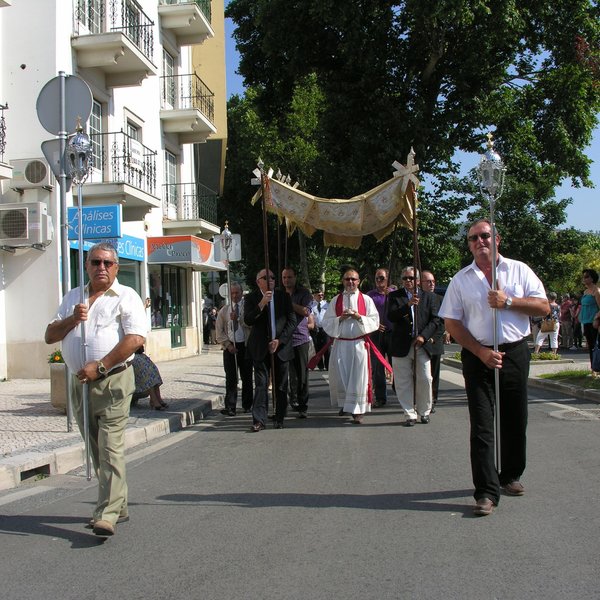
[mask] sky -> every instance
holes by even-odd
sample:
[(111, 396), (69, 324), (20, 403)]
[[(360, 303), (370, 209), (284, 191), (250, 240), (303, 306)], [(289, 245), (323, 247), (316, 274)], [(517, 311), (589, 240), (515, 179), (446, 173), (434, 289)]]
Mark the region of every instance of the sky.
[[(566, 208), (567, 216), (565, 227), (573, 227), (581, 231), (600, 231), (600, 125), (594, 131), (592, 142), (586, 151), (587, 156), (595, 162), (591, 166), (591, 179), (594, 184), (595, 188), (573, 188), (569, 180), (556, 190), (556, 199), (570, 198), (574, 201)], [(242, 95), (244, 91), (243, 80), (236, 72), (239, 61), (239, 55), (235, 47), (235, 43), (231, 36), (233, 25), (230, 19), (226, 19), (225, 27), (226, 41), (226, 61), (227, 93), (228, 97), (237, 94)], [(472, 155), (465, 155), (465, 161), (472, 160), (472, 164), (464, 163), (462, 169), (467, 170), (475, 166), (479, 162), (477, 157)], [(398, 162), (404, 162), (406, 157), (402, 157)]]

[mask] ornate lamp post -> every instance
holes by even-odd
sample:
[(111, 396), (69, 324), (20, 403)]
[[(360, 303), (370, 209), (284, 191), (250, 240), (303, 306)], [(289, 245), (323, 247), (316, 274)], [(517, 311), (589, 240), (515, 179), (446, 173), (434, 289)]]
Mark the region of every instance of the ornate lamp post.
[[(67, 161), (72, 181), (78, 188), (78, 223), (79, 265), (80, 303), (86, 304), (84, 288), (84, 252), (83, 245), (84, 241), (83, 230), (82, 199), (82, 186), (88, 176), (91, 164), (92, 150), (90, 139), (78, 121), (76, 133), (69, 141), (67, 145)], [(90, 443), (89, 422), (89, 389), (87, 382), (83, 384), (82, 397), (82, 405), (86, 462), (86, 471), (87, 481), (91, 480)], [(82, 344), (81, 350), (83, 365), (87, 362), (85, 322), (80, 323)]]
[[(478, 169), (478, 175), (481, 193), (488, 199), (490, 210), (490, 222), (492, 229), (492, 241), (491, 245), (492, 257), (492, 289), (497, 290), (497, 257), (495, 215), (495, 202), (501, 196), (504, 186), (504, 180), (506, 169), (500, 155), (495, 151), (491, 133), (488, 133), (487, 150), (481, 157)], [(495, 368), (495, 402), (494, 407), (496, 467), (499, 473), (501, 469), (500, 402), (499, 377), (499, 370)], [(493, 308), (493, 343), (494, 351), (498, 352), (498, 320), (497, 309)]]

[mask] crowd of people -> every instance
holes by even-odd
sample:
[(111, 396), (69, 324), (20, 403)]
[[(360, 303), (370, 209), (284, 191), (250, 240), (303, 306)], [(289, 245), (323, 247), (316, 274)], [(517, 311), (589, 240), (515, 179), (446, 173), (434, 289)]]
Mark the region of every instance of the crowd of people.
[[(360, 289), (361, 275), (352, 267), (342, 269), (339, 292), (328, 302), (322, 289), (313, 293), (298, 284), (295, 269), (286, 266), (281, 273), (282, 288), (277, 288), (274, 272), (264, 269), (256, 273), (256, 289), (244, 296), (240, 284), (231, 285), (230, 302), (217, 311), (211, 310), (205, 322), (208, 343), (221, 343), (226, 384), (224, 416), (236, 416), (239, 379), (243, 411), (251, 414), (253, 434), (266, 429), (269, 417), (269, 389), (274, 397), (273, 427), (283, 429), (289, 406), (302, 418), (309, 417), (309, 369), (328, 371), (331, 405), (360, 425), (368, 411), (387, 405), (391, 386), (405, 416), (404, 426), (428, 425), (435, 410), (439, 384), (440, 357), (451, 337), (462, 346), (462, 366), (470, 418), (470, 449), (476, 516), (490, 515), (499, 502), (501, 489), (506, 495), (521, 496), (526, 492), (520, 480), (526, 464), (527, 390), (530, 355), (527, 340), (533, 328), (534, 352), (539, 352), (546, 338), (555, 353), (561, 340), (564, 348), (580, 348), (584, 337), (591, 362), (600, 324), (600, 291), (597, 271), (585, 268), (582, 275), (583, 292), (580, 297), (564, 294), (559, 305), (556, 294), (547, 294), (541, 281), (527, 265), (498, 254), (495, 283), (492, 279), (492, 257), (500, 246), (500, 236), (487, 220), (478, 220), (468, 229), (467, 242), (474, 261), (453, 277), (443, 298), (435, 293), (435, 274), (409, 266), (402, 269), (400, 285), (392, 286), (387, 268), (377, 268), (374, 273), (375, 287), (365, 294)], [(88, 427), (92, 462), (99, 483), (97, 504), (88, 525), (98, 536), (113, 536), (116, 524), (128, 520), (127, 485), (125, 477), (124, 434), (132, 399), (149, 395), (152, 408), (163, 411), (167, 406), (160, 394), (161, 376), (143, 348), (148, 329), (147, 307), (135, 291), (117, 281), (119, 258), (112, 244), (100, 243), (89, 249), (85, 265), (89, 283), (66, 294), (52, 322), (46, 327), (45, 342), (62, 342), (63, 355), (72, 375), (70, 386), (78, 425), (84, 438)], [(494, 410), (497, 403), (501, 418), (501, 455), (495, 456)], [(87, 328), (89, 335), (84, 361), (81, 350)], [(495, 398), (494, 379), (498, 373), (499, 398)], [(89, 411), (83, 408), (87, 397)]]

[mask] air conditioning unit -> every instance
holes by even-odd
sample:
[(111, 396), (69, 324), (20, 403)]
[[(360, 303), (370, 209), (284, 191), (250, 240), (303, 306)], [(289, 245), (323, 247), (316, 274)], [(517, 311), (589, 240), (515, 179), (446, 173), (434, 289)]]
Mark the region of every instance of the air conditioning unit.
[(46, 246), (53, 240), (53, 229), (51, 217), (47, 214), (47, 205), (42, 202), (30, 202), (24, 203), (0, 204), (0, 245), (10, 247)]
[(27, 159), (25, 160), (15, 160), (10, 162), (13, 167), (11, 183), (11, 188), (19, 190), (41, 188), (52, 190), (54, 185), (54, 177), (48, 163), (42, 159)]

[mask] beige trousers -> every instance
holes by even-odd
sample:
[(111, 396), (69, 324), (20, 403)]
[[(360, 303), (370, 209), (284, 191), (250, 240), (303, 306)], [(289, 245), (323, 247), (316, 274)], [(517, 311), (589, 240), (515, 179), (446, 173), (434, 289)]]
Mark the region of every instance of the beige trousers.
[[(127, 515), (127, 491), (125, 457), (125, 429), (128, 421), (131, 397), (135, 388), (135, 384), (133, 368), (129, 367), (122, 372), (89, 384), (89, 424), (91, 457), (99, 485), (97, 504), (93, 514), (94, 519), (108, 521), (114, 525), (119, 517)], [(84, 436), (82, 401), (83, 387), (75, 375), (71, 379), (72, 398), (76, 419), (82, 436)]]

